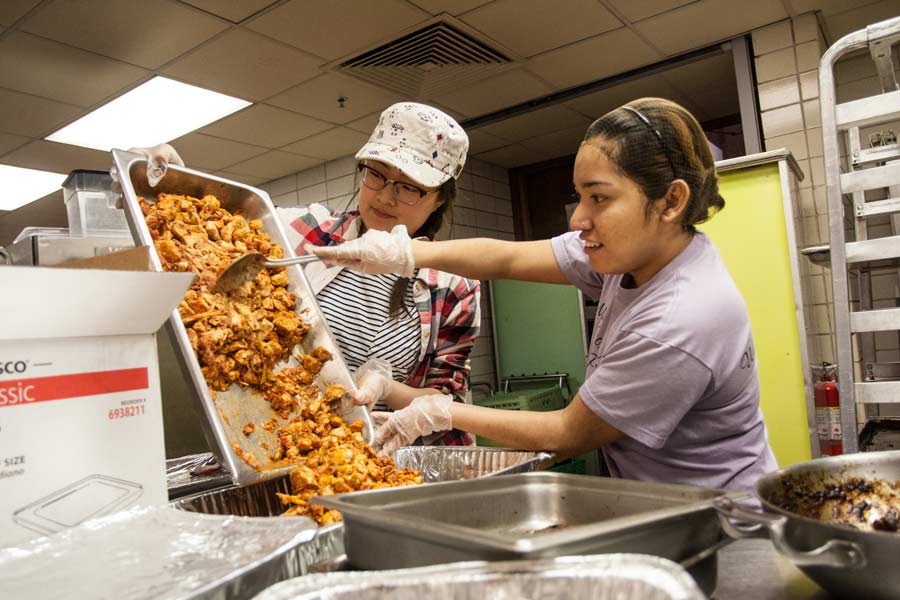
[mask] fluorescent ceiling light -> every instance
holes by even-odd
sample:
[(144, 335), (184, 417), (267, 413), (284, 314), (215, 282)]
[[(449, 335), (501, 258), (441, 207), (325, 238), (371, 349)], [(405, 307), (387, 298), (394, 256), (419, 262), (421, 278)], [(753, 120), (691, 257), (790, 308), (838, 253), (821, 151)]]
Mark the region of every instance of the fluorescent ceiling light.
[(0, 164), (0, 210), (13, 210), (40, 198), (60, 188), (67, 175)]
[(154, 78), (126, 93), (78, 120), (48, 136), (46, 140), (108, 151), (114, 148), (147, 147), (172, 140), (250, 105), (247, 101), (161, 77)]

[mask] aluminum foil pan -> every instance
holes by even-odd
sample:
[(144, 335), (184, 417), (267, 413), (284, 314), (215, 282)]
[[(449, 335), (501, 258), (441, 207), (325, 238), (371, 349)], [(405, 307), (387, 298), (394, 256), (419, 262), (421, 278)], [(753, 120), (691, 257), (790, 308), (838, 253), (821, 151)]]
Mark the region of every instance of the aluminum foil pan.
[(340, 527), (316, 529), (315, 523), (308, 518), (274, 519), (227, 517), (186, 512), (167, 507), (137, 508), (92, 520), (53, 536), (38, 538), (20, 546), (0, 549), (0, 598), (101, 598), (130, 599), (246, 598), (279, 581), (307, 573), (310, 565), (339, 556), (343, 551)]
[(545, 452), (535, 452), (486, 447), (454, 447), (412, 446), (401, 448), (394, 452), (393, 459), (399, 468), (407, 467), (421, 471), (424, 481), (429, 482), (458, 480), (542, 470), (552, 466), (556, 459), (554, 454)]
[(216, 515), (230, 515), (250, 517), (279, 517), (286, 509), (275, 493), (292, 494), (289, 476), (277, 478), (245, 486), (236, 486), (200, 493), (175, 500), (170, 504), (173, 508), (185, 511)]
[(254, 600), (373, 600), (377, 599), (410, 600), (432, 597), (448, 600), (463, 599), (501, 598), (510, 600), (587, 598), (606, 599), (632, 598), (646, 600), (701, 600), (705, 597), (688, 574), (676, 563), (657, 557), (638, 554), (610, 554), (590, 556), (503, 562), (468, 562), (421, 568), (372, 572), (346, 572), (311, 575), (278, 583), (257, 595)]

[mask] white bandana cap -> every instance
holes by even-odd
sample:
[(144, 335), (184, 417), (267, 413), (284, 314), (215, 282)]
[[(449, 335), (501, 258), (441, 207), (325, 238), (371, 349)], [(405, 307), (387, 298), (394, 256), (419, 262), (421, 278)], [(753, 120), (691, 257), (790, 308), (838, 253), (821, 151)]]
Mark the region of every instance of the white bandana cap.
[(415, 182), (430, 188), (438, 188), (450, 178), (457, 178), (463, 169), (469, 145), (468, 137), (464, 130), (452, 117), (437, 109), (423, 104), (408, 102), (393, 104), (383, 111), (377, 125), (366, 144), (354, 155), (357, 160), (372, 159), (394, 166)]

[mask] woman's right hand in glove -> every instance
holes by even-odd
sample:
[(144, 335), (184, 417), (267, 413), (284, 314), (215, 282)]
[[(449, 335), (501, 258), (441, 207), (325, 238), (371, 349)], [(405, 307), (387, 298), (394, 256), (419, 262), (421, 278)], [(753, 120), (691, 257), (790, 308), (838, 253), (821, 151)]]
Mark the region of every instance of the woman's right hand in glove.
[(406, 277), (412, 277), (415, 269), (415, 263), (413, 258), (410, 238), (404, 225), (396, 225), (390, 232), (371, 229), (358, 238), (333, 246), (315, 246), (307, 244), (305, 248), (307, 252), (319, 256), (322, 260), (367, 274), (381, 274), (396, 273)]

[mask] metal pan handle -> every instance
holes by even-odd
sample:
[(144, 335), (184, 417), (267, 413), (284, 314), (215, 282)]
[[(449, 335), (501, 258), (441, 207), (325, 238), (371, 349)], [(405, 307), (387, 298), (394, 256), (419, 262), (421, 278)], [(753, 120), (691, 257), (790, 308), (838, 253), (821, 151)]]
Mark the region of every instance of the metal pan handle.
[(785, 527), (788, 521), (787, 517), (747, 509), (736, 505), (732, 497), (721, 497), (714, 500), (714, 506), (718, 513), (719, 521), (726, 534), (737, 539), (753, 537), (765, 537), (765, 532), (779, 552), (798, 566), (824, 566), (846, 568), (860, 568), (866, 565), (866, 556), (858, 544), (844, 540), (830, 540), (818, 548), (808, 551), (798, 550), (791, 545), (785, 534)]

